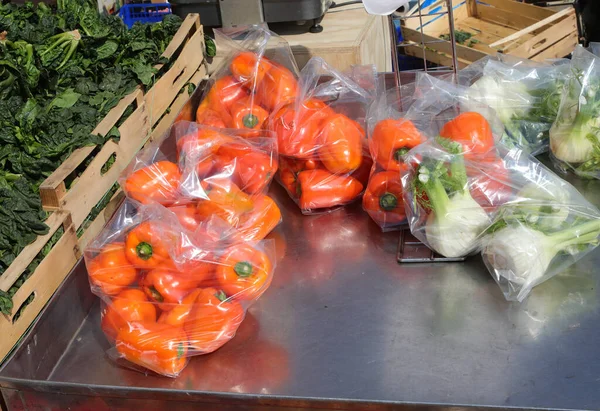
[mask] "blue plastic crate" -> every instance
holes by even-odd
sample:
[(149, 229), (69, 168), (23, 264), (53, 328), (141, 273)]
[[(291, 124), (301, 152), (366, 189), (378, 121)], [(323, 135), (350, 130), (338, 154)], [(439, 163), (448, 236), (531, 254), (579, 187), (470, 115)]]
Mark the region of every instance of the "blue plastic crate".
[(152, 4), (126, 4), (121, 7), (119, 11), (119, 15), (127, 26), (131, 28), (135, 22), (148, 23), (152, 23), (161, 22), (165, 16), (172, 13), (170, 3), (154, 3)]

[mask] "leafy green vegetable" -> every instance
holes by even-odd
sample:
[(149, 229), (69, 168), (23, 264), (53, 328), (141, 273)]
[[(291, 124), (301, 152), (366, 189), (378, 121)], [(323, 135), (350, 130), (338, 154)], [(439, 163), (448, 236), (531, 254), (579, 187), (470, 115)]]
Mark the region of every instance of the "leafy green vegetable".
[(206, 35), (204, 36), (206, 53), (207, 57), (214, 57), (216, 54), (217, 50), (215, 41), (210, 37)]
[[(160, 75), (154, 67), (159, 63), (167, 64), (162, 70), (169, 69), (169, 60), (161, 56), (181, 24), (181, 19), (176, 16), (167, 16), (162, 23), (148, 25), (136, 24), (129, 31), (118, 16), (98, 15), (96, 2), (92, 0), (57, 0), (56, 5), (26, 3), (21, 5), (0, 4), (0, 33), (7, 32), (0, 40), (0, 277), (24, 247), (33, 241), (38, 235), (47, 233), (48, 227), (42, 222), (47, 218), (39, 200), (39, 186), (75, 149), (85, 146), (100, 145), (112, 138), (119, 138), (118, 124), (105, 136), (92, 135), (92, 131), (105, 115), (140, 84), (149, 88)], [(8, 314), (10, 310), (10, 293), (0, 293), (0, 311)], [(49, 242), (37, 263), (49, 252), (53, 243)], [(121, 121), (132, 112), (128, 108)], [(29, 272), (36, 268), (30, 265)]]
[[(461, 44), (463, 44), (469, 40), (475, 35), (472, 33), (460, 30), (455, 29), (454, 32), (454, 36), (456, 43)], [(450, 34), (443, 34), (439, 37), (444, 40), (450, 41)], [(472, 40), (473, 44), (475, 44), (476, 40)]]

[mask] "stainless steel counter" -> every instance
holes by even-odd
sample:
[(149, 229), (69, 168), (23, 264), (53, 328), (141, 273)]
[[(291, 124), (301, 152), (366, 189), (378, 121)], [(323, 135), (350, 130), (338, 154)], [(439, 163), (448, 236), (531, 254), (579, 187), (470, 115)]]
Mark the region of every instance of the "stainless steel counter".
[[(412, 404), (443, 408), (458, 405), (493, 407), (592, 409), (600, 408), (600, 289), (599, 284), (600, 251), (596, 251), (567, 272), (537, 287), (524, 304), (508, 303), (478, 257), (459, 263), (399, 265), (396, 260), (398, 233), (382, 234), (357, 205), (325, 215), (303, 216), (279, 186), (271, 189), (282, 209), (284, 221), (273, 236), (281, 256), (272, 286), (250, 310), (237, 336), (217, 353), (194, 359), (178, 379), (145, 375), (117, 366), (104, 355), (108, 345), (99, 327), (99, 305), (90, 293), (83, 264), (79, 264), (61, 288), (29, 335), (0, 371), (0, 385), (10, 409), (134, 409), (197, 409), (201, 402), (211, 409), (339, 409), (396, 409)], [(600, 205), (600, 181), (580, 182), (576, 185), (596, 204)]]

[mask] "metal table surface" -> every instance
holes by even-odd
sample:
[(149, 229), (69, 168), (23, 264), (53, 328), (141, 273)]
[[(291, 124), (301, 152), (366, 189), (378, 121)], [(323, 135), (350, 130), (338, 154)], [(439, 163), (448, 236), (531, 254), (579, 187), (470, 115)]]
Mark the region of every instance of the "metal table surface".
[[(396, 261), (398, 233), (382, 233), (357, 204), (329, 214), (304, 217), (279, 186), (271, 189), (283, 211), (283, 223), (273, 235), (280, 258), (272, 286), (254, 306), (234, 339), (215, 354), (194, 358), (179, 378), (171, 379), (138, 373), (116, 365), (104, 355), (109, 346), (99, 327), (99, 305), (89, 291), (84, 265), (80, 263), (55, 296), (25, 340), (0, 371), (0, 385), (10, 409), (197, 409), (200, 402), (210, 409), (395, 409), (422, 404), (422, 408), (447, 408), (458, 405), (485, 407), (596, 409), (600, 407), (600, 304), (597, 272), (600, 262), (598, 249), (567, 272), (537, 287), (523, 304), (508, 303), (478, 257), (459, 263), (399, 265)], [(578, 186), (594, 204), (600, 204), (600, 181), (578, 182)]]

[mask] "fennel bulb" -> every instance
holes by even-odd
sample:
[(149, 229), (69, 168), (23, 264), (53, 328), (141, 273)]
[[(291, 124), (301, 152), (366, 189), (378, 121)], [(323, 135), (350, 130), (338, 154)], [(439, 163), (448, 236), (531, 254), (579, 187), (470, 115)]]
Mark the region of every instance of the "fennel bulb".
[[(518, 81), (503, 81), (499, 78), (493, 77), (489, 75), (484, 75), (469, 88), (467, 94), (469, 98), (486, 105), (494, 110), (504, 125), (508, 124), (514, 116), (523, 116), (529, 109), (532, 103), (531, 98), (524, 84)], [(476, 108), (471, 111), (478, 111)]]
[(488, 268), (495, 276), (498, 282), (503, 277), (517, 293), (517, 300), (521, 301), (533, 286), (539, 283), (548, 270), (551, 262), (558, 253), (575, 247), (588, 245), (594, 242), (600, 234), (600, 218), (549, 235), (521, 224), (508, 226), (492, 234), (486, 239), (482, 253), (483, 260)]
[(592, 118), (582, 115), (578, 115), (573, 123), (563, 122), (556, 122), (550, 130), (550, 146), (553, 154), (558, 159), (568, 163), (582, 163), (591, 159), (592, 157), (595, 145), (600, 143), (598, 136), (598, 122), (597, 118)]
[[(438, 161), (431, 163), (424, 162), (419, 166), (415, 184), (415, 189), (424, 191), (428, 200), (428, 205), (431, 210), (427, 218), (425, 229), (425, 237), (430, 248), (446, 257), (463, 257), (475, 250), (479, 245), (479, 237), (490, 224), (490, 220), (484, 209), (472, 198), (469, 189), (463, 154), (453, 154), (451, 158), (450, 169), (445, 166), (444, 161)], [(455, 153), (460, 153), (462, 150), (461, 145), (441, 138), (437, 140)]]
[(430, 247), (440, 254), (446, 257), (461, 257), (469, 254), (475, 249), (480, 235), (490, 224), (490, 220), (487, 214), (483, 209), (469, 194), (458, 193), (449, 198), (442, 212), (441, 208), (436, 212), (432, 212), (428, 217), (425, 229), (426, 237), (429, 243)]

